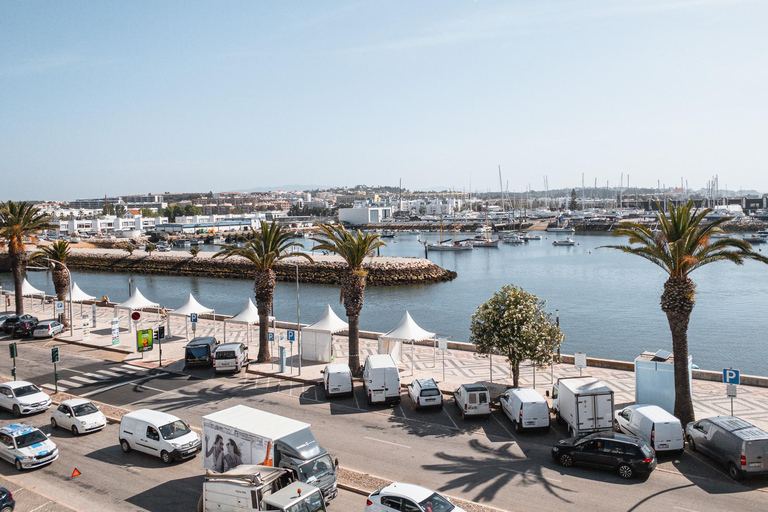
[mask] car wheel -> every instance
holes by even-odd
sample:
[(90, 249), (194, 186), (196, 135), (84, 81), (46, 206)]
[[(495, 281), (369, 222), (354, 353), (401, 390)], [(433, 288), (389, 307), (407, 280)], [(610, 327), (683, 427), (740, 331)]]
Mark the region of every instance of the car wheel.
[(23, 467), (20, 460), (17, 459), (15, 462), (15, 466), (18, 472), (23, 470)]
[(72, 425), (71, 430), (72, 434), (75, 436), (79, 435), (79, 433), (78, 429), (76, 425)]
[(559, 458), (559, 463), (564, 467), (571, 467), (573, 464), (573, 460), (571, 455), (569, 454), (561, 454)]
[(122, 439), (121, 441), (120, 439), (120, 444), (121, 448), (124, 453), (128, 453), (131, 451), (131, 447), (128, 441), (124, 439)]
[(12, 411), (14, 416), (17, 418), (21, 416), (21, 412), (18, 406), (19, 405), (14, 405)]
[(58, 426), (57, 422), (56, 422), (55, 418), (52, 417), (50, 421), (51, 427), (52, 429), (56, 429)]
[(560, 412), (556, 413), (556, 422), (559, 426), (560, 425), (564, 424), (564, 421), (559, 413)]
[(162, 461), (166, 464), (170, 464), (172, 461), (172, 459), (170, 455), (167, 451), (163, 450), (161, 453), (161, 457)]
[(730, 477), (734, 480), (741, 480), (743, 476), (743, 474), (739, 468), (733, 463), (728, 464), (728, 473)]
[(693, 440), (692, 436), (688, 436), (687, 439), (689, 446), (693, 452), (697, 451), (697, 450), (694, 439)]
[(13, 508), (9, 506), (5, 507), (0, 511), (1, 512), (13, 512)]
[(618, 472), (621, 477), (627, 479), (632, 478), (634, 472), (631, 466), (630, 466), (626, 464), (621, 464), (618, 468)]

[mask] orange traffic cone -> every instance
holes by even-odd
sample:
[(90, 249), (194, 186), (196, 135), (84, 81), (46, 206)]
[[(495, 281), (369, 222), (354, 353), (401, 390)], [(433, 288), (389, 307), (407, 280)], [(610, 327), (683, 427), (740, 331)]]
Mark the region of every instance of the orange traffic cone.
[(73, 478), (82, 474), (81, 473), (77, 468), (75, 468), (71, 476), (71, 478)]

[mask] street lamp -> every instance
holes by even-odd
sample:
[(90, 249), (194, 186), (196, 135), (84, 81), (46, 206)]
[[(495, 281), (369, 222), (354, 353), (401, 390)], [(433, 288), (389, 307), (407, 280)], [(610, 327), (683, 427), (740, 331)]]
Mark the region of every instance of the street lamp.
[(57, 264), (61, 265), (64, 269), (66, 271), (69, 283), (68, 285), (69, 295), (69, 306), (70, 336), (74, 338), (74, 321), (73, 317), (72, 296), (72, 282), (71, 273), (67, 266), (63, 263), (59, 261), (48, 258), (42, 258), (48, 261), (52, 264)]
[(301, 376), (302, 360), (302, 350), (301, 335), (300, 312), (300, 305), (299, 282), (299, 267), (298, 263), (296, 263), (285, 261), (290, 265), (294, 265), (296, 269), (296, 290), (297, 312), (297, 331), (298, 329), (297, 347), (299, 362), (298, 371), (298, 375)]

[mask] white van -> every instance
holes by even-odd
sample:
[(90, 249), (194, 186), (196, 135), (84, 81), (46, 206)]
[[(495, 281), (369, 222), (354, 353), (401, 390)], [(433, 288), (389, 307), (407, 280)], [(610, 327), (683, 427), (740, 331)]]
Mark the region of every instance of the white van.
[(399, 373), (398, 369), (391, 355), (387, 354), (367, 356), (363, 370), (363, 383), (368, 403), (400, 403), (401, 399), (400, 391), (401, 385)]
[(327, 365), (321, 373), (323, 374), (323, 384), (326, 397), (342, 394), (353, 394), (353, 381), (351, 371), (348, 364), (336, 363)]
[(657, 405), (632, 405), (615, 412), (616, 427), (620, 431), (635, 436), (649, 443), (657, 452), (676, 450), (681, 452), (684, 448), (684, 435), (680, 420)]
[(158, 456), (166, 463), (195, 456), (201, 450), (201, 441), (199, 435), (193, 431), (185, 422), (173, 415), (158, 411), (147, 409), (141, 409), (125, 414), (122, 418), (119, 431), (119, 440), (121, 448), (126, 453), (134, 450)]
[(491, 413), (490, 404), (490, 393), (485, 385), (478, 383), (473, 384), (464, 384), (455, 390), (454, 395), (455, 402), (459, 409), (462, 419), (470, 415), (475, 416), (484, 415), (490, 417)]
[(500, 398), (501, 407), (504, 412), (514, 424), (516, 431), (520, 432), (525, 429), (542, 428), (550, 428), (550, 421), (549, 406), (545, 398), (533, 388), (518, 388), (516, 389), (508, 389)]

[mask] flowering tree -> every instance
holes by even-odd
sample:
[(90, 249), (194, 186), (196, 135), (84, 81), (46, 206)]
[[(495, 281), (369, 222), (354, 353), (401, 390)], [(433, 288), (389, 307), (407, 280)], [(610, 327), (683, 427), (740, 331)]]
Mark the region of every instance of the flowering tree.
[(520, 363), (528, 359), (535, 364), (552, 364), (555, 354), (565, 336), (552, 320), (551, 314), (543, 310), (546, 302), (539, 299), (534, 295), (512, 285), (506, 285), (487, 302), (480, 306), (472, 316), (470, 328), (471, 334), (470, 339), (476, 346), (476, 351), (483, 354), (494, 353), (506, 355), (512, 367), (514, 388), (518, 386)]

